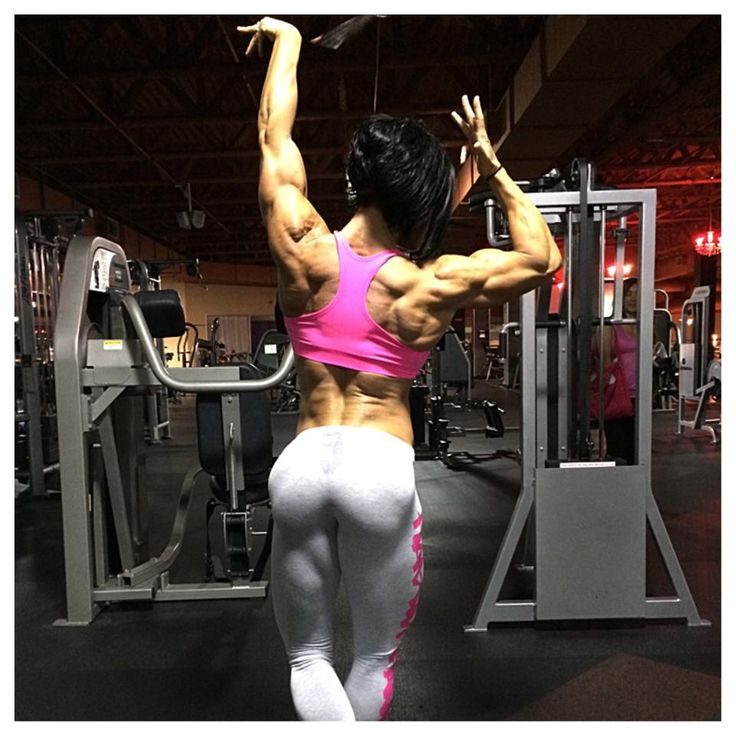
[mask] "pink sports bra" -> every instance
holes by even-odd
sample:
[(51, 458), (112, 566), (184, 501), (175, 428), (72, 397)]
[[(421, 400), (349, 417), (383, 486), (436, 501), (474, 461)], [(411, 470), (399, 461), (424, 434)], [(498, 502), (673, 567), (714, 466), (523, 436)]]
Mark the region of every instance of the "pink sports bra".
[(358, 256), (350, 247), (342, 233), (334, 232), (339, 262), (339, 283), (336, 295), (331, 302), (319, 310), (294, 317), (285, 316), (285, 324), (296, 355), (309, 359), (358, 371), (364, 371), (396, 378), (413, 379), (418, 373), (429, 355), (429, 351), (416, 351), (405, 345), (375, 322), (369, 313), (366, 304), (367, 291), (376, 273), (390, 258), (401, 254), (396, 250), (389, 250), (370, 256)]

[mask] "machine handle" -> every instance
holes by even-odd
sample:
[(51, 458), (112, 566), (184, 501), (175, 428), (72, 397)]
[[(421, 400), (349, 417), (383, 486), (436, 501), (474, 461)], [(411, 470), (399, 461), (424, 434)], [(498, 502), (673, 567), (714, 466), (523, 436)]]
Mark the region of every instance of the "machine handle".
[(294, 357), (293, 348), (290, 344), (285, 353), (282, 363), (275, 372), (266, 378), (260, 379), (247, 379), (236, 381), (181, 381), (171, 376), (157, 351), (140, 306), (132, 294), (125, 294), (122, 299), (122, 303), (125, 307), (131, 319), (133, 326), (142, 346), (146, 358), (153, 373), (162, 384), (182, 393), (205, 393), (209, 392), (222, 393), (248, 392), (265, 390), (275, 387), (287, 378), (294, 365)]
[(490, 247), (506, 250), (510, 250), (512, 246), (512, 240), (510, 237), (502, 238), (497, 238), (495, 234), (496, 218), (497, 207), (495, 201), (491, 198), (484, 203), (486, 210), (486, 234)]

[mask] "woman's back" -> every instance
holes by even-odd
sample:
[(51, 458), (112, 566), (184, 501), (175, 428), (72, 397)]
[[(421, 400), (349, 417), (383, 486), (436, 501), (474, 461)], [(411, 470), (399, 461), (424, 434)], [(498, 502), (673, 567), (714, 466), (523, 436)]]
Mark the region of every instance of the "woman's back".
[[(361, 231), (353, 231), (356, 247), (341, 233), (320, 236), (303, 243), (301, 264), (290, 269), (290, 280), (281, 288), (280, 299), (288, 327), (298, 353), (297, 364), (302, 394), (302, 407), (299, 430), (317, 426), (342, 425), (362, 426), (384, 430), (411, 444), (411, 426), (407, 405), (408, 389), (432, 347), (447, 328), (450, 318), (440, 319), (432, 315), (414, 295), (423, 275), (419, 267), (393, 250), (374, 244)], [(332, 344), (324, 333), (331, 328), (332, 335), (342, 333), (341, 344)], [(310, 344), (309, 339), (322, 340), (322, 345)], [(354, 284), (362, 278), (364, 290)]]

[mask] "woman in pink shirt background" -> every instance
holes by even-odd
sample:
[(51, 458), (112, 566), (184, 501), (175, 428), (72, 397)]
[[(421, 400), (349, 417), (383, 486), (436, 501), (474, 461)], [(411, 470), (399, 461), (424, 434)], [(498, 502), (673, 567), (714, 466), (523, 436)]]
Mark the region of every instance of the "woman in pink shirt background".
[[(633, 414), (633, 406), (636, 402), (638, 369), (637, 338), (636, 325), (625, 324), (605, 327), (603, 333), (603, 344), (602, 357), (604, 366), (610, 364), (616, 357), (620, 362), (632, 402), (632, 416), (605, 420), (606, 454), (611, 457), (624, 459), (630, 465), (635, 464), (635, 420)], [(638, 299), (638, 282), (634, 277), (624, 280), (623, 289), (623, 306), (622, 313), (625, 318), (636, 318)]]

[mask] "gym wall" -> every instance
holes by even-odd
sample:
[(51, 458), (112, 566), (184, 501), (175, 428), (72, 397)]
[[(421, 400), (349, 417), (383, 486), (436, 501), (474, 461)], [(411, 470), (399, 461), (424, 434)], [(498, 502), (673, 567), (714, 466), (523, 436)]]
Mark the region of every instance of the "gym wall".
[[(207, 315), (249, 315), (253, 317), (273, 315), (276, 296), (276, 286), (265, 286), (229, 284), (213, 284), (208, 282), (207, 277), (203, 271), (206, 288), (199, 282), (191, 281), (187, 282), (164, 278), (161, 288), (174, 289), (179, 293), (187, 321), (197, 326), (201, 338), (207, 339)], [(177, 341), (174, 337), (165, 341), (165, 349), (176, 357), (169, 364), (175, 366), (179, 365), (176, 355)]]

